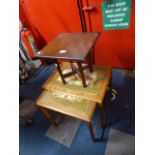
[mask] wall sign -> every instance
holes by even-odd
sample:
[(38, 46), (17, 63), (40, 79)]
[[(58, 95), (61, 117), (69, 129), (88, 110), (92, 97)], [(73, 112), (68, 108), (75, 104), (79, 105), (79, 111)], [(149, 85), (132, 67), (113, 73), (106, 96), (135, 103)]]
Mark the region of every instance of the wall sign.
[(102, 2), (102, 14), (104, 29), (110, 30), (111, 29), (115, 29), (128, 28), (130, 24), (130, 12), (131, 4), (131, 0), (109, 0), (105, 2)]

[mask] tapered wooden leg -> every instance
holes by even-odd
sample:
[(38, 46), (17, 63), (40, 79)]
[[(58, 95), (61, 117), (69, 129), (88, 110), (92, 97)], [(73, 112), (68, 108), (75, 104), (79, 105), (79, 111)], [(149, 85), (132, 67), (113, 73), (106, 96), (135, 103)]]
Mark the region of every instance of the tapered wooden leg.
[(91, 137), (93, 141), (96, 141), (93, 129), (92, 122), (87, 122), (87, 124)]
[(55, 121), (46, 109), (42, 107), (39, 107), (40, 109), (50, 122), (55, 126), (57, 126), (56, 122)]
[(58, 71), (64, 85), (65, 84), (66, 84), (65, 78), (64, 77), (59, 63), (56, 59), (55, 62), (56, 62)]
[(74, 69), (72, 61), (68, 61), (70, 62), (70, 66), (72, 70), (73, 72), (74, 70)]
[(103, 127), (104, 123), (103, 125), (104, 121), (103, 108), (103, 104), (99, 103), (98, 104), (99, 111), (100, 123), (101, 127)]
[(79, 61), (77, 62), (78, 66), (81, 76), (83, 87), (87, 87), (87, 86), (86, 82), (85, 77), (82, 66), (82, 62)]
[(90, 52), (88, 56), (88, 63), (90, 72), (93, 72), (93, 66), (92, 53)]

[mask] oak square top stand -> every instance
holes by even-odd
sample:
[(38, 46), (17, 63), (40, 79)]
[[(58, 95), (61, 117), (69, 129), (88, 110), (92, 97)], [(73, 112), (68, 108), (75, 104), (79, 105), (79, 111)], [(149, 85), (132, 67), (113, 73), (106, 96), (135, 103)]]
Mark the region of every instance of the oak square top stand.
[[(99, 33), (97, 32), (78, 32), (74, 33), (62, 33), (58, 35), (55, 39), (50, 42), (40, 51), (38, 53), (36, 56), (36, 57), (49, 59), (53, 59), (56, 64), (56, 65), (62, 81), (64, 85), (66, 82), (65, 78), (66, 78), (75, 74), (77, 74), (80, 78), (82, 81), (83, 87), (87, 87), (86, 81), (85, 79), (84, 70), (88, 68), (90, 72), (93, 72), (93, 59), (91, 51), (92, 47), (95, 45), (96, 41), (99, 36)], [(70, 62), (70, 66), (72, 70), (71, 72), (67, 73), (63, 73), (60, 65), (59, 60), (63, 60), (68, 61)], [(84, 63), (86, 60), (88, 63), (88, 65), (83, 66), (82, 63)], [(74, 65), (73, 62), (75, 63), (76, 61), (77, 65)]]

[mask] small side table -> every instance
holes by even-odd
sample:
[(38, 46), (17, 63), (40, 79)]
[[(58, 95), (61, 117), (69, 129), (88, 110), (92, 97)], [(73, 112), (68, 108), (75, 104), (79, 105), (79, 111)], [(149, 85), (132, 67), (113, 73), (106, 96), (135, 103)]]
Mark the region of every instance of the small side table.
[[(48, 113), (48, 110), (52, 110), (63, 114), (66, 115), (82, 120), (86, 122), (88, 126), (89, 131), (93, 141), (96, 141), (97, 139), (95, 136), (93, 129), (92, 120), (95, 110), (96, 106), (96, 103), (81, 98), (68, 95), (63, 95), (65, 94), (50, 91), (46, 90), (44, 90), (41, 94), (36, 101), (36, 103), (40, 108), (44, 109), (44, 113), (46, 113), (46, 115), (45, 116), (51, 121), (52, 116)], [(54, 124), (55, 126), (55, 121)]]
[[(87, 78), (90, 79), (91, 79), (91, 83), (89, 84), (87, 88), (84, 88), (80, 85), (76, 83), (80, 81), (77, 81), (73, 76), (73, 79), (68, 80), (68, 84), (64, 86), (60, 80), (58, 80), (60, 76), (59, 75), (58, 71), (56, 70), (51, 74), (47, 80), (43, 85), (43, 89), (55, 92), (60, 92), (60, 93), (74, 96), (97, 103), (97, 105), (99, 108), (101, 118), (101, 122), (103, 122), (103, 116), (104, 98), (108, 89), (107, 90), (108, 86), (110, 89), (111, 85), (111, 79), (112, 69), (111, 67), (107, 67), (99, 66), (94, 65), (94, 72), (92, 73), (87, 73)], [(62, 63), (61, 67), (64, 72), (67, 68), (68, 69), (69, 64), (67, 63)]]
[[(63, 84), (66, 84), (65, 78), (66, 78), (75, 74), (76, 74), (80, 77), (82, 81), (83, 87), (87, 87), (87, 86), (84, 73), (83, 70), (88, 69), (91, 71), (89, 72), (93, 72), (93, 57), (91, 51), (92, 47), (94, 46), (96, 41), (99, 36), (99, 33), (97, 32), (79, 32), (75, 33), (62, 33), (55, 38), (55, 39), (50, 42), (40, 51), (38, 53), (36, 56), (36, 57), (49, 59), (54, 59), (54, 63), (55, 62), (59, 73), (62, 80)], [(67, 73), (64, 74), (59, 63), (59, 60), (63, 60), (68, 61), (70, 62), (70, 66), (72, 70), (71, 72)], [(82, 62), (83, 64), (86, 60), (88, 61), (88, 65), (82, 66)], [(77, 67), (72, 63), (75, 62), (77, 63)]]

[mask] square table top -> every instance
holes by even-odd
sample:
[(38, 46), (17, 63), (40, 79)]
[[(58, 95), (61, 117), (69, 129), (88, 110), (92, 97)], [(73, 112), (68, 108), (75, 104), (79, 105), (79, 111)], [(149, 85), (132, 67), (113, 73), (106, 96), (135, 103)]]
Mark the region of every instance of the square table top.
[[(47, 80), (43, 85), (43, 89), (66, 94), (71, 95), (78, 97), (79, 97), (92, 101), (97, 102), (101, 105), (108, 85), (110, 81), (112, 68), (111, 67), (95, 66), (94, 67), (94, 71), (95, 72), (91, 73), (87, 70), (84, 71), (86, 76), (86, 82), (88, 86), (89, 87), (83, 88), (83, 87), (81, 82), (76, 75), (66, 78), (66, 80), (67, 84), (63, 84), (59, 75), (58, 71), (56, 70), (51, 74)], [(63, 73), (65, 73), (70, 72), (69, 63), (62, 63), (61, 66)]]
[(36, 57), (43, 58), (61, 59), (68, 60), (79, 60), (84, 61), (86, 57), (95, 43), (99, 35), (99, 32), (76, 32), (72, 33), (63, 33), (59, 34), (56, 38), (47, 44), (44, 48), (40, 50), (36, 56)]
[(47, 90), (43, 90), (43, 91), (39, 97), (38, 97), (36, 101), (37, 105), (45, 108), (71, 116), (77, 118), (82, 119), (82, 120), (90, 122), (92, 117), (93, 116), (96, 105), (96, 103), (80, 98), (56, 92), (49, 91)]

